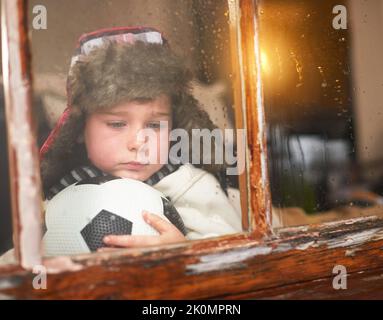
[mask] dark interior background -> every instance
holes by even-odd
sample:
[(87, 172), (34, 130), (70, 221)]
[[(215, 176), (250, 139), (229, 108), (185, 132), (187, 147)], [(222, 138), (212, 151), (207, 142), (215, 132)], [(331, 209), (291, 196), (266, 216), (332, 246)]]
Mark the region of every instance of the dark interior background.
[(6, 130), (5, 125), (4, 102), (3, 87), (4, 86), (0, 85), (0, 255), (12, 247), (12, 226), (11, 211), (10, 202), (9, 183), (8, 164), (7, 141)]
[[(382, 194), (382, 158), (379, 140), (383, 133), (380, 129), (382, 101), (379, 96), (382, 64), (376, 53), (382, 54), (380, 40), (374, 36), (382, 26), (383, 8), (380, 1), (312, 0), (260, 0), (260, 44), (262, 55), (265, 112), (268, 130), (269, 171), (273, 205), (277, 207), (300, 207), (307, 213), (317, 213), (343, 206), (372, 206), (372, 202), (353, 198), (353, 190), (360, 190), (373, 193), (378, 199)], [(347, 10), (347, 29), (335, 29), (332, 23), (335, 16), (332, 9), (337, 5), (343, 5)]]

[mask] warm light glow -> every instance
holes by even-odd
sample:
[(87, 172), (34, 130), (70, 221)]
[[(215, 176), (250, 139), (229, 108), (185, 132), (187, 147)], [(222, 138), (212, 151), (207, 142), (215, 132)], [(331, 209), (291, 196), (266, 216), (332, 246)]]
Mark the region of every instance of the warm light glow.
[(270, 74), (271, 69), (270, 66), (269, 60), (267, 54), (263, 51), (261, 51), (261, 65), (262, 71), (266, 74)]

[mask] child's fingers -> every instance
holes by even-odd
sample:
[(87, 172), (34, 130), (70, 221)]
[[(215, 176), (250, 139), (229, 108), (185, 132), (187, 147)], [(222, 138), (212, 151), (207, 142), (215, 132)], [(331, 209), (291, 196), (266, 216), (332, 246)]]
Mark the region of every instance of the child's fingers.
[(103, 247), (98, 249), (97, 248), (97, 252), (108, 252), (118, 250), (118, 248)]
[(118, 236), (114, 235), (111, 235), (104, 238), (104, 242), (108, 245), (116, 246), (121, 247), (139, 247), (146, 246), (159, 245), (160, 243), (160, 237), (158, 236), (152, 236), (130, 235), (122, 235)]
[(183, 235), (174, 225), (158, 216), (144, 211), (143, 216), (145, 221), (160, 233), (160, 236), (137, 235), (111, 235), (107, 236), (103, 239), (105, 244), (109, 246), (124, 247), (139, 247), (152, 246), (183, 241), (186, 239)]
[(161, 234), (166, 233), (164, 232), (174, 231), (175, 228), (178, 231), (174, 225), (163, 219), (157, 215), (155, 214), (150, 213), (146, 211), (143, 211), (143, 216), (145, 221), (155, 229)]

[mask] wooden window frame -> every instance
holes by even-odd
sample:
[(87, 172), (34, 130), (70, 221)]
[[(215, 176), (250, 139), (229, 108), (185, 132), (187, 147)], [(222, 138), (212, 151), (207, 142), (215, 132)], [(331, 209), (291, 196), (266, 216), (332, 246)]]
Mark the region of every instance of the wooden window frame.
[[(249, 231), (241, 234), (140, 250), (133, 249), (71, 257), (60, 257), (42, 260), (40, 217), (41, 213), (40, 184), (37, 149), (32, 118), (32, 88), (27, 18), (28, 1), (24, 0), (2, 1), (3, 69), (5, 88), (7, 126), (8, 134), (15, 250), (18, 264), (0, 266), (0, 296), (8, 298), (77, 299), (107, 298), (124, 299), (278, 298), (383, 298), (383, 220), (376, 217), (367, 217), (322, 224), (271, 230), (271, 204), (268, 184), (265, 129), (259, 62), (259, 50), (254, 37), (256, 28), (257, 0), (228, 0), (230, 11), (230, 30), (233, 58), (232, 64), (236, 75), (234, 92), (237, 116), (241, 116), (240, 107), (245, 111), (243, 115), (247, 130), (247, 150), (250, 161), (247, 174), (240, 177), (240, 186), (249, 192), (242, 202), (242, 207), (249, 208), (250, 215), (242, 221)], [(47, 290), (36, 290), (32, 288), (33, 266), (44, 264), (48, 271)], [(348, 290), (333, 290), (333, 267), (338, 264), (345, 265), (348, 273)]]

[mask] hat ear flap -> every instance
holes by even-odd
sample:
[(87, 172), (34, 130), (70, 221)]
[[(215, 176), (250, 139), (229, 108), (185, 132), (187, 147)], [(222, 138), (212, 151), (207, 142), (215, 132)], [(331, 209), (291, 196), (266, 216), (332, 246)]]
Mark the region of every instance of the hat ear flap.
[[(193, 129), (207, 129), (212, 130), (217, 128), (211, 120), (208, 114), (202, 107), (198, 101), (191, 94), (183, 92), (184, 93), (180, 93), (180, 98), (175, 109), (174, 114), (175, 122), (178, 127), (183, 128), (191, 134)], [(187, 114), (187, 117), (184, 115)]]
[(85, 143), (84, 131), (83, 133), (82, 131), (78, 137), (77, 136), (76, 143), (81, 144), (81, 143)]
[[(224, 163), (216, 163), (215, 155), (216, 153), (216, 147), (214, 143), (211, 144), (211, 163), (205, 164), (203, 161), (203, 150), (202, 141), (205, 139), (200, 139), (200, 145), (196, 146), (193, 142), (193, 129), (208, 129), (210, 132), (218, 128), (211, 120), (208, 114), (191, 94), (187, 93), (181, 93), (177, 106), (175, 106), (173, 114), (174, 120), (174, 128), (182, 128), (187, 131), (189, 139), (189, 155), (193, 155), (193, 148), (198, 147), (200, 148), (200, 156), (201, 154), (200, 164), (196, 164), (191, 162), (191, 159), (189, 159), (191, 163), (197, 167), (201, 168), (211, 173), (215, 174), (219, 171), (224, 170), (226, 167)], [(223, 144), (222, 148), (223, 156), (225, 151)], [(186, 113), (188, 116), (184, 117)]]
[(67, 172), (80, 165), (86, 164), (87, 158), (85, 145), (77, 141), (79, 137), (83, 134), (85, 123), (85, 115), (72, 109), (67, 119), (60, 129), (52, 143), (41, 160), (41, 174), (44, 192), (46, 194), (47, 190)]

